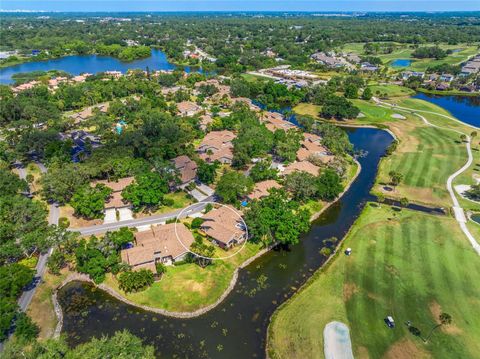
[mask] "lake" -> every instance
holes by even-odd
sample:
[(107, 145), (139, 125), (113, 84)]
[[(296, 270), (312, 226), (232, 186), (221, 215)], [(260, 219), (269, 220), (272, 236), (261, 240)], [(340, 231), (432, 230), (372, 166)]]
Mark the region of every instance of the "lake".
[[(79, 55), (67, 56), (55, 59), (42, 61), (34, 61), (7, 67), (0, 69), (0, 84), (13, 84), (12, 75), (19, 73), (38, 71), (61, 70), (69, 73), (73, 75), (78, 75), (85, 72), (94, 74), (106, 71), (120, 71), (124, 73), (131, 69), (140, 69), (145, 70), (147, 66), (151, 70), (172, 70), (177, 67), (168, 61), (165, 53), (158, 49), (153, 49), (150, 57), (129, 62), (123, 62), (120, 60), (109, 56), (89, 55)], [(185, 66), (184, 71), (191, 72), (191, 68)]]
[(374, 199), (369, 193), (375, 179), (379, 162), (393, 138), (385, 131), (371, 128), (348, 129), (349, 137), (356, 150), (362, 150), (369, 154), (358, 159), (362, 167), (362, 171), (350, 188), (340, 200), (331, 206), (313, 223), (310, 231), (302, 237), (299, 244), (286, 249), (278, 249), (270, 251), (247, 267), (239, 271), (239, 277), (234, 289), (218, 307), (197, 318), (189, 319), (176, 319), (145, 311), (125, 304), (89, 284), (78, 282), (71, 282), (59, 291), (58, 298), (64, 312), (64, 325), (63, 330), (70, 345), (76, 345), (86, 341), (95, 336), (110, 335), (119, 330), (126, 329), (143, 339), (146, 343), (154, 345), (158, 356), (162, 358), (265, 358), (266, 335), (270, 318), (279, 305), (295, 293), (316, 270), (323, 265), (325, 259), (319, 252), (324, 246), (323, 240), (332, 237), (343, 238), (362, 210), (368, 200)]
[(434, 95), (422, 93), (419, 93), (412, 97), (430, 102), (443, 108), (451, 113), (455, 117), (465, 123), (478, 127), (480, 127), (480, 96), (457, 96), (452, 95), (450, 96)]
[(395, 60), (391, 62), (390, 66), (395, 67), (409, 67), (412, 62), (412, 60), (406, 59), (395, 59)]

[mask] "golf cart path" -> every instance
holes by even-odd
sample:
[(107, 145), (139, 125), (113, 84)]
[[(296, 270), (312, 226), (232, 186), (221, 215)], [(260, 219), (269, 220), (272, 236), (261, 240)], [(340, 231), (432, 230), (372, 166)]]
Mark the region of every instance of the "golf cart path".
[(450, 116), (430, 111), (420, 110), (399, 106), (395, 106), (389, 103), (383, 102), (376, 98), (373, 98), (377, 105), (382, 107), (386, 107), (402, 111), (408, 112), (420, 118), (426, 125), (444, 130), (456, 132), (461, 135), (466, 135), (466, 141), (465, 143), (468, 156), (467, 162), (459, 169), (448, 177), (446, 184), (447, 189), (453, 202), (453, 208), (456, 220), (475, 251), (480, 255), (480, 245), (471, 233), (466, 225), (467, 221), (464, 210), (461, 206), (455, 194), (453, 186), (453, 180), (458, 176), (469, 168), (473, 162), (473, 157), (471, 147), (471, 139), (469, 135), (457, 130), (436, 125), (431, 123), (423, 116), (419, 112), (432, 114), (440, 116), (474, 129), (480, 129), (478, 127), (464, 123)]

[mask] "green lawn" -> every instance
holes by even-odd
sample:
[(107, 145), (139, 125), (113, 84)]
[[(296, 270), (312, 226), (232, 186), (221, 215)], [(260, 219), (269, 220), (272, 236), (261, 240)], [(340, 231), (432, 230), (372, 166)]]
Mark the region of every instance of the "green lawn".
[(157, 211), (154, 213), (157, 214), (166, 213), (174, 211), (178, 209), (184, 208), (194, 203), (196, 201), (195, 200), (189, 197), (186, 192), (182, 191), (177, 191), (179, 192), (175, 192), (169, 193), (165, 195), (165, 199), (169, 200), (173, 200), (173, 205), (169, 206), (163, 206)]
[(321, 110), (321, 106), (312, 104), (310, 103), (301, 103), (297, 105), (293, 108), (294, 112), (300, 115), (307, 115), (311, 116), (315, 118), (319, 118), (319, 114)]
[[(269, 330), (269, 351), (271, 358), (323, 358), (323, 328), (329, 321), (338, 320), (346, 323), (350, 328), (355, 358), (477, 358), (480, 351), (480, 283), (477, 276), (480, 271), (480, 261), (454, 220), (447, 217), (432, 216), (408, 210), (396, 212), (386, 205), (381, 208), (368, 206), (347, 236), (342, 248), (351, 247), (353, 251), (349, 258), (340, 252), (327, 269), (318, 271), (305, 287), (274, 314)], [(409, 333), (404, 323), (408, 320), (426, 336), (440, 312), (448, 312), (453, 318), (452, 325), (437, 330), (427, 344)], [(392, 315), (398, 326), (393, 330), (387, 328), (382, 319), (387, 315)]]
[[(160, 281), (155, 282), (150, 288), (142, 292), (136, 293), (125, 293), (118, 288), (118, 282), (110, 273), (107, 277), (105, 283), (116, 290), (128, 299), (138, 304), (164, 309), (171, 311), (193, 311), (204, 307), (215, 302), (221, 296), (228, 286), (232, 277), (234, 270), (247, 259), (257, 253), (260, 249), (259, 245), (247, 243), (243, 250), (238, 255), (226, 260), (217, 260), (205, 268), (201, 268), (195, 264), (184, 264), (176, 266), (168, 266), (166, 272), (163, 276)], [(226, 255), (233, 253), (239, 249), (237, 247), (223, 253)]]
[(381, 94), (382, 94), (386, 93), (388, 97), (390, 97), (411, 96), (415, 94), (415, 91), (406, 87), (393, 84), (388, 84), (390, 85), (377, 85), (369, 86), (372, 91), (373, 94), (376, 95), (378, 90)]

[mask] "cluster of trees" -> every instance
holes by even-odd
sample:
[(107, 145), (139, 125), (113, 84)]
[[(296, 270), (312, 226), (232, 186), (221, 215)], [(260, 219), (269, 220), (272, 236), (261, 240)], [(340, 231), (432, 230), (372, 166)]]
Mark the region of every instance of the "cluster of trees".
[(304, 202), (310, 199), (321, 199), (327, 201), (332, 201), (343, 191), (343, 187), (340, 177), (334, 170), (326, 168), (320, 176), (314, 176), (306, 172), (295, 172), (286, 176), (284, 183), (285, 189), (290, 192), (293, 198), (298, 201)]
[(135, 177), (135, 181), (124, 189), (122, 192), (122, 198), (132, 203), (134, 211), (146, 210), (153, 211), (163, 204), (167, 205), (170, 204), (163, 196), (169, 192), (169, 185), (165, 177), (161, 177), (158, 173), (152, 172), (148, 172)]
[(153, 346), (148, 346), (143, 344), (141, 339), (131, 334), (127, 331), (117, 332), (111, 337), (94, 338), (90, 341), (72, 348), (68, 344), (64, 335), (58, 339), (49, 339), (45, 341), (31, 343), (31, 342), (16, 338), (6, 343), (2, 356), (4, 359), (14, 359), (18, 358), (33, 359), (61, 358), (72, 359), (97, 358), (121, 358), (144, 359), (152, 359), (156, 358)]
[(154, 280), (154, 276), (152, 271), (146, 269), (142, 269), (138, 271), (126, 271), (121, 273), (118, 278), (119, 285), (121, 289), (128, 293), (131, 292), (135, 292), (142, 291), (153, 284)]
[(245, 221), (249, 229), (249, 233), (252, 241), (260, 241), (267, 244), (277, 241), (286, 245), (294, 244), (298, 243), (300, 235), (308, 230), (310, 226), (310, 214), (308, 210), (301, 208), (299, 202), (291, 199), (289, 195), (283, 190), (277, 190), (273, 189), (270, 195), (258, 201), (254, 201), (245, 215)]
[(78, 189), (72, 197), (70, 204), (74, 209), (76, 215), (87, 218), (88, 219), (103, 218), (104, 205), (106, 200), (110, 195), (112, 191), (111, 189), (102, 184), (98, 184), (94, 187), (86, 185)]
[(146, 46), (131, 46), (125, 47), (120, 44), (116, 44), (108, 45), (100, 44), (95, 47), (94, 51), (100, 55), (117, 57), (121, 60), (126, 61), (132, 61), (136, 59), (145, 58), (151, 56), (151, 51), (150, 47)]
[[(362, 78), (355, 76), (351, 76), (344, 79), (337, 77), (332, 78), (326, 86), (318, 86), (310, 89), (308, 94), (306, 95), (305, 100), (321, 106), (320, 116), (329, 119), (333, 118), (338, 119), (349, 119), (356, 118), (361, 111), (350, 101), (346, 98), (359, 98), (358, 94), (361, 87), (365, 86), (364, 81)], [(335, 94), (340, 91), (343, 91), (345, 96), (339, 96)]]
[(438, 60), (441, 59), (445, 58), (447, 56), (447, 52), (439, 47), (437, 46), (433, 46), (429, 47), (419, 47), (412, 52), (412, 56), (415, 58), (421, 58), (419, 59), (428, 58), (434, 58)]
[(297, 89), (289, 89), (284, 85), (275, 83), (272, 81), (262, 81), (250, 82), (241, 78), (232, 81), (231, 86), (231, 92), (233, 97), (247, 97), (258, 101), (264, 105), (268, 109), (282, 109), (286, 107), (292, 107), (299, 103), (305, 96), (305, 90)]
[(246, 176), (241, 173), (234, 171), (226, 171), (219, 180), (215, 191), (221, 198), (223, 202), (233, 204), (237, 203), (239, 199), (241, 199), (252, 191), (253, 187), (253, 180), (249, 177)]
[[(24, 287), (32, 282), (34, 275), (33, 270), (21, 264), (15, 263), (0, 266), (0, 313), (2, 314), (0, 318), (0, 342), (6, 338), (9, 331), (14, 323), (18, 330), (16, 334), (19, 336), (26, 336), (31, 338), (30, 331), (36, 331), (36, 328), (25, 315), (20, 313), (16, 302)], [(36, 338), (36, 333), (34, 333), (33, 338)]]

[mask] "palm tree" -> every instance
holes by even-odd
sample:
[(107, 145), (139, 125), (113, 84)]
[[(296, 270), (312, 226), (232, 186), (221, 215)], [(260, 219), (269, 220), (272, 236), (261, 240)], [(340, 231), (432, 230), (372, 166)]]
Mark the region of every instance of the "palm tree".
[(440, 327), (444, 325), (448, 325), (451, 324), (452, 320), (452, 318), (450, 314), (443, 312), (439, 315), (439, 319), (440, 323), (434, 326), (431, 330), (429, 334), (424, 340), (426, 342), (429, 340), (434, 331), (435, 330)]

